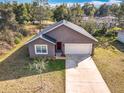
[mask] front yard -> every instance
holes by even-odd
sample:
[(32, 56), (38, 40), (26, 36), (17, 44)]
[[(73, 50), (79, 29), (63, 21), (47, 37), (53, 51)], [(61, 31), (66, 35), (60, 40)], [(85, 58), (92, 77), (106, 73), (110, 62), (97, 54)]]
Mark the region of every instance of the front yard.
[(56, 60), (52, 63), (48, 64), (48, 67), (46, 71), (41, 73), (35, 72), (36, 71), (31, 71), (29, 67), (29, 64), (32, 64), (32, 59), (29, 59), (29, 58), (26, 46), (23, 46), (25, 42), (21, 42), (17, 47), (6, 54), (0, 57), (0, 93), (42, 93), (64, 93), (65, 86), (64, 88), (65, 82), (65, 74), (64, 70), (65, 66), (64, 60)]
[[(24, 40), (13, 49), (6, 54), (1, 56), (0, 57), (0, 93), (64, 93), (65, 91), (65, 65), (64, 60), (57, 60), (52, 63), (48, 64), (48, 67), (46, 71), (41, 73), (40, 73), (33, 71), (30, 70), (29, 65), (33, 63), (33, 60), (29, 58), (26, 46), (23, 46), (26, 41), (30, 39), (28, 38), (27, 38)], [(97, 66), (105, 81), (110, 89), (112, 93), (124, 93), (124, 46), (118, 42), (112, 42), (112, 45), (108, 44), (108, 40), (106, 45), (106, 43), (105, 43), (99, 46), (95, 49), (95, 53), (93, 57), (94, 60)], [(105, 45), (105, 47), (102, 46)]]
[(102, 48), (104, 47), (97, 47), (95, 50), (95, 54), (93, 58), (94, 58), (94, 62), (95, 62), (97, 66), (105, 81), (110, 89), (112, 93), (124, 93), (124, 44), (122, 44), (116, 41), (114, 41), (111, 46), (106, 47)]

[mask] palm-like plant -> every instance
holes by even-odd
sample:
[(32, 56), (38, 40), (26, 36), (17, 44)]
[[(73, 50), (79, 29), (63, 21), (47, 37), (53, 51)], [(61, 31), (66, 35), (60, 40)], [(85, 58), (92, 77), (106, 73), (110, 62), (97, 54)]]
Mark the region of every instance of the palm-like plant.
[(41, 73), (45, 72), (47, 69), (48, 64), (49, 60), (48, 58), (36, 58), (35, 60), (34, 58), (33, 64), (29, 63), (29, 66), (30, 70), (37, 71), (35, 72)]

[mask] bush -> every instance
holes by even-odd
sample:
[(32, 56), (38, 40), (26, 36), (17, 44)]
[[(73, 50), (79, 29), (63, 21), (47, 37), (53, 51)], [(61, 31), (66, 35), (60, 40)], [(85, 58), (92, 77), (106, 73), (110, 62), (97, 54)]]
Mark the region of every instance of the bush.
[(45, 57), (41, 57), (43, 58), (37, 58), (33, 59), (33, 63), (29, 63), (29, 68), (30, 70), (35, 72), (40, 73), (47, 71), (48, 67), (48, 63), (53, 61), (52, 60), (52, 59)]
[(20, 42), (20, 38), (16, 37), (14, 41), (15, 44), (19, 44)]
[(117, 36), (117, 32), (122, 30), (122, 28), (114, 27), (109, 29), (108, 29), (106, 33), (106, 36), (115, 36), (113, 37)]
[(20, 29), (19, 31), (23, 36), (27, 36), (31, 34), (30, 33), (28, 30), (24, 29)]
[(117, 34), (113, 32), (106, 32), (106, 35), (104, 36), (109, 37), (115, 37)]
[(17, 33), (16, 36), (18, 38), (21, 40), (23, 37), (24, 36), (20, 33)]
[(1, 29), (0, 36), (0, 40), (2, 41), (6, 41), (8, 44), (13, 45), (14, 43), (14, 37), (15, 33), (11, 30), (7, 28), (6, 28), (2, 30)]
[(102, 36), (103, 35), (102, 30), (97, 30), (92, 34), (95, 36)]
[(97, 27), (96, 25), (96, 21), (95, 21), (91, 19), (86, 22), (82, 22), (81, 25), (83, 28), (91, 34), (93, 34)]

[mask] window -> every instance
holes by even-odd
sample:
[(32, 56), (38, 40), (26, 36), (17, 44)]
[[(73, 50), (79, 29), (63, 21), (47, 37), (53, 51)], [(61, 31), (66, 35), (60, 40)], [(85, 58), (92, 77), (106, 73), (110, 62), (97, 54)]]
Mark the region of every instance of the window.
[(46, 45), (35, 45), (35, 54), (48, 54), (48, 46)]

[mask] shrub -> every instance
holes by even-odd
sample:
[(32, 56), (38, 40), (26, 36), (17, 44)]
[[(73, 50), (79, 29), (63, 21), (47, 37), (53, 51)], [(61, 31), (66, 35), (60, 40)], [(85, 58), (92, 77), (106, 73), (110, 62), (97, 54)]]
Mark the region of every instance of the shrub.
[(23, 37), (24, 36), (20, 33), (17, 33), (16, 36), (17, 38), (22, 39)]
[(103, 35), (102, 30), (97, 30), (92, 34), (95, 36), (102, 36)]
[(46, 71), (47, 71), (48, 67), (48, 63), (51, 62), (51, 59), (46, 57), (41, 57), (43, 58), (37, 58), (33, 59), (33, 63), (29, 63), (29, 68), (30, 70), (35, 72), (42, 73)]
[(14, 35), (15, 33), (11, 30), (6, 28), (2, 30), (1, 29), (0, 36), (0, 40), (2, 41), (6, 41), (8, 44), (13, 45), (14, 43)]
[(96, 26), (96, 22), (94, 20), (90, 19), (89, 21), (85, 22), (84, 22), (80, 25), (87, 31), (91, 34), (93, 34), (97, 27)]
[(116, 33), (114, 32), (106, 32), (106, 35), (104, 36), (109, 37), (115, 37), (116, 35)]
[(30, 33), (28, 30), (24, 29), (20, 29), (19, 32), (24, 36), (28, 36)]
[(15, 38), (14, 43), (17, 44), (21, 43), (20, 42), (20, 38), (16, 37)]
[(122, 28), (114, 27), (109, 29), (108, 29), (106, 33), (106, 36), (117, 36), (117, 32), (122, 30)]

